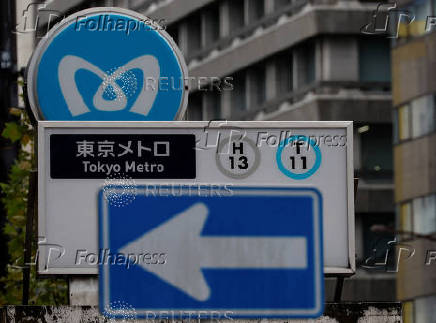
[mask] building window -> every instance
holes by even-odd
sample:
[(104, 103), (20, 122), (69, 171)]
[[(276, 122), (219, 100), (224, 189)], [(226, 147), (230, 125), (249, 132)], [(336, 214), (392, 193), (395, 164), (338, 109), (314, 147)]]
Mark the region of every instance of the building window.
[(434, 322), (436, 315), (436, 294), (431, 296), (415, 298), (414, 303), (414, 323), (425, 323)]
[(413, 224), (414, 232), (418, 234), (424, 234), (424, 235), (436, 232), (436, 195), (430, 195), (425, 197), (417, 198), (413, 199), (412, 205), (413, 213)]
[(293, 75), (292, 68), (292, 54), (289, 52), (279, 55), (276, 60), (276, 77), (277, 91), (278, 95), (282, 95), (291, 91), (292, 91), (292, 79)]
[[(360, 216), (362, 220), (363, 244), (363, 257), (361, 260), (363, 265), (369, 266), (373, 266), (377, 263), (385, 263), (387, 266), (377, 266), (381, 271), (385, 271), (388, 269), (392, 269), (395, 263), (395, 252), (389, 248), (395, 248), (388, 244), (396, 238), (393, 233), (389, 232), (389, 228), (394, 228), (395, 217), (393, 213), (369, 213), (367, 214), (361, 214)], [(373, 227), (384, 227), (386, 228), (385, 232), (377, 232)], [(385, 262), (386, 260), (386, 254), (388, 257), (386, 264)]]
[(306, 69), (306, 84), (310, 84), (315, 81), (315, 43), (313, 42), (309, 42), (304, 48), (304, 53)]
[(212, 44), (218, 40), (220, 35), (219, 34), (220, 27), (219, 16), (219, 3), (214, 3), (205, 9), (203, 19), (204, 19), (203, 23), (204, 31), (204, 38), (205, 46)]
[(430, 133), (435, 130), (434, 95), (426, 95), (411, 101), (410, 105), (411, 109), (411, 115), (412, 123), (411, 121), (412, 131), (412, 137), (414, 138)]
[(247, 80), (247, 84), (248, 104), (251, 107), (259, 106), (265, 102), (266, 93), (266, 89), (265, 78), (266, 78), (265, 71), (265, 64), (259, 64), (249, 68), (247, 72), (248, 77)]
[(390, 82), (391, 78), (390, 48), (389, 40), (385, 38), (367, 38), (359, 40), (359, 79), (363, 82)]
[(362, 177), (369, 179), (374, 178), (379, 179), (384, 177), (387, 178), (391, 178), (393, 171), (393, 162), (392, 149), (385, 149), (392, 146), (392, 126), (389, 124), (364, 124), (358, 127), (358, 133), (360, 138), (361, 148), (361, 167), (360, 171)]
[(194, 14), (196, 15), (190, 16), (188, 20), (187, 18), (188, 30), (188, 36), (187, 34), (188, 42), (188, 53), (191, 54), (196, 51), (198, 51), (201, 47), (201, 37), (202, 39), (201, 32), (202, 28), (201, 27), (201, 16), (198, 14)]
[(201, 91), (193, 94), (192, 93), (189, 97), (189, 102), (187, 112), (187, 120), (192, 121), (199, 121), (203, 120), (203, 114), (202, 95)]
[(416, 198), (410, 201), (406, 202), (400, 204), (398, 209), (398, 229), (408, 238), (413, 238), (413, 234), (428, 235), (436, 232), (436, 194), (432, 194), (425, 196)]
[(221, 117), (221, 93), (217, 91), (210, 91), (205, 93), (205, 98), (207, 102), (206, 104), (207, 108), (207, 119), (212, 120), (220, 119)]
[(178, 31), (179, 33), (178, 26), (174, 24), (166, 28), (166, 32), (171, 36), (176, 44), (179, 45), (179, 38)]
[(232, 0), (228, 2), (230, 7), (229, 9), (230, 29), (230, 33), (232, 33), (244, 26), (244, 0)]
[[(247, 19), (247, 23), (251, 23), (256, 21), (260, 19), (264, 14), (264, 2), (260, 0), (247, 0), (247, 7), (248, 5), (247, 12), (248, 16)], [(272, 1), (270, 0), (265, 0), (268, 1)]]
[(246, 97), (246, 76), (245, 71), (237, 73), (233, 77), (233, 91), (231, 91), (231, 109), (234, 111), (243, 111), (247, 110)]
[(294, 56), (295, 59), (292, 67), (296, 70), (297, 82), (296, 86), (299, 88), (310, 84), (315, 81), (315, 44), (313, 41), (309, 41), (302, 44), (302, 45), (295, 49)]
[(394, 111), (395, 134), (396, 142), (397, 143), (404, 140), (420, 137), (436, 131), (435, 95), (426, 95), (415, 99), (408, 103), (400, 107)]

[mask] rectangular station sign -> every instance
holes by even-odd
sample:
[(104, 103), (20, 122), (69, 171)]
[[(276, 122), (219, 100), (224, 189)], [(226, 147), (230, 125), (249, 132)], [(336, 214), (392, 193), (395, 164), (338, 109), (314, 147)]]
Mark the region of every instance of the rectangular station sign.
[[(198, 241), (223, 241), (222, 237), (231, 237), (230, 251), (239, 246), (245, 250), (246, 238), (267, 239), (266, 247), (283, 243), (273, 237), (283, 235), (285, 240), (294, 240), (303, 245), (294, 264), (283, 254), (273, 258), (268, 270), (274, 270), (274, 263), (288, 267), (305, 265), (306, 275), (316, 269), (317, 258), (310, 258), (316, 245), (307, 237), (319, 234), (314, 227), (304, 227), (320, 217), (323, 252), (323, 273), (351, 275), (355, 272), (354, 251), (354, 205), (352, 149), (353, 141), (352, 122), (92, 122), (56, 122), (44, 121), (39, 123), (38, 145), (39, 199), (39, 274), (96, 274), (110, 252), (119, 252), (137, 240), (148, 239), (147, 234), (165, 227), (164, 218), (171, 216), (176, 220), (178, 214), (202, 208), (208, 219), (196, 222), (201, 233)], [(205, 280), (186, 294), (200, 298), (209, 290), (214, 290), (215, 278), (207, 276), (217, 266), (221, 268), (250, 266), (230, 259), (216, 265), (211, 258), (198, 265), (205, 275)], [(281, 201), (284, 193), (297, 202), (311, 192), (317, 192), (313, 204), (295, 218), (284, 218), (288, 209)], [(164, 257), (161, 249), (147, 255), (147, 262), (161, 262)], [(220, 242), (205, 244), (202, 253), (212, 250), (222, 251), (223, 246)], [(261, 257), (249, 265), (255, 268), (270, 261)], [(168, 210), (151, 214), (148, 210), (155, 210), (157, 202)], [(222, 224), (214, 226), (218, 212), (222, 218)], [(280, 231), (284, 228), (299, 226), (297, 231)], [(156, 274), (161, 277), (172, 277), (171, 272)], [(115, 251), (108, 247), (104, 241), (117, 246)], [(102, 226), (102, 216), (108, 220), (107, 226)], [(183, 282), (166, 282), (173, 287)], [(188, 303), (180, 302), (180, 307), (185, 309)], [(225, 230), (225, 225), (236, 230)], [(258, 229), (249, 225), (253, 221)], [(137, 211), (144, 208), (145, 214)], [(183, 285), (178, 287), (183, 293)]]

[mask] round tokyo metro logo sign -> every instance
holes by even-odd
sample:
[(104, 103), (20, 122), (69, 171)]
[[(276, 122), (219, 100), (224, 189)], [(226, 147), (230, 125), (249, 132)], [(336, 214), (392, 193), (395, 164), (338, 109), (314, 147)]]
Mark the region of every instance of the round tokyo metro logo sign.
[(38, 45), (29, 63), (27, 78), (29, 100), (34, 113), (41, 119), (49, 120), (92, 121), (119, 121), (123, 120), (140, 121), (171, 121), (182, 117), (187, 104), (187, 68), (182, 55), (169, 35), (151, 20), (132, 11), (118, 8), (94, 8), (79, 12), (67, 18), (54, 27)]

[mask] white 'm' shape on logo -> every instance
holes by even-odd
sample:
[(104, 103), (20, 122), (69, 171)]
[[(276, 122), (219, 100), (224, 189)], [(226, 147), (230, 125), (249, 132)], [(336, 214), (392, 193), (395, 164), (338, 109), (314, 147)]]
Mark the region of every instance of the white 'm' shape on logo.
[[(146, 79), (150, 78), (157, 83), (160, 73), (160, 69), (158, 61), (154, 56), (148, 55), (141, 56), (128, 62), (126, 65), (119, 67), (116, 71), (109, 75), (96, 66), (79, 57), (71, 55), (67, 55), (60, 61), (58, 69), (58, 77), (61, 89), (69, 110), (73, 116), (77, 116), (86, 113), (90, 111), (78, 89), (75, 79), (75, 73), (80, 69), (84, 69), (92, 72), (103, 80), (93, 98), (93, 104), (97, 110), (106, 111), (118, 111), (126, 108), (127, 102), (127, 98), (123, 91), (116, 82), (116, 79), (125, 72), (136, 68), (141, 69), (143, 80), (142, 88), (140, 93), (129, 111), (146, 116), (152, 107), (158, 91), (158, 87), (154, 86), (150, 87), (146, 86)], [(107, 100), (102, 96), (108, 86), (111, 86), (116, 94), (118, 100)]]

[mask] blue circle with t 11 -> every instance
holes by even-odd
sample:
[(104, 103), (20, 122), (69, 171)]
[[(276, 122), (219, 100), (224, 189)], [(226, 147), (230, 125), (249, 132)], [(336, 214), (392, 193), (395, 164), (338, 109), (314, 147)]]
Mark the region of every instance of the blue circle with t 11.
[(150, 19), (131, 11), (117, 8), (95, 8), (82, 11), (68, 17), (50, 31), (46, 38), (40, 42), (29, 64), (28, 75), (28, 86), (29, 100), (33, 109), (41, 119), (49, 120), (94, 121), (170, 121), (181, 118), (187, 105), (187, 89), (186, 84), (187, 68), (182, 55), (172, 39), (162, 28)]
[[(307, 137), (302, 135), (294, 135), (280, 142), (276, 154), (276, 161), (279, 169), (282, 173), (291, 178), (297, 180), (302, 180), (307, 178), (313, 175), (319, 168), (321, 164), (322, 157), (321, 156), (321, 152), (318, 146), (314, 141)], [(306, 143), (310, 145), (313, 149), (315, 154), (315, 162), (313, 166), (307, 171), (303, 173), (295, 173), (286, 168), (283, 164), (282, 160), (282, 156), (284, 148), (296, 141)]]

